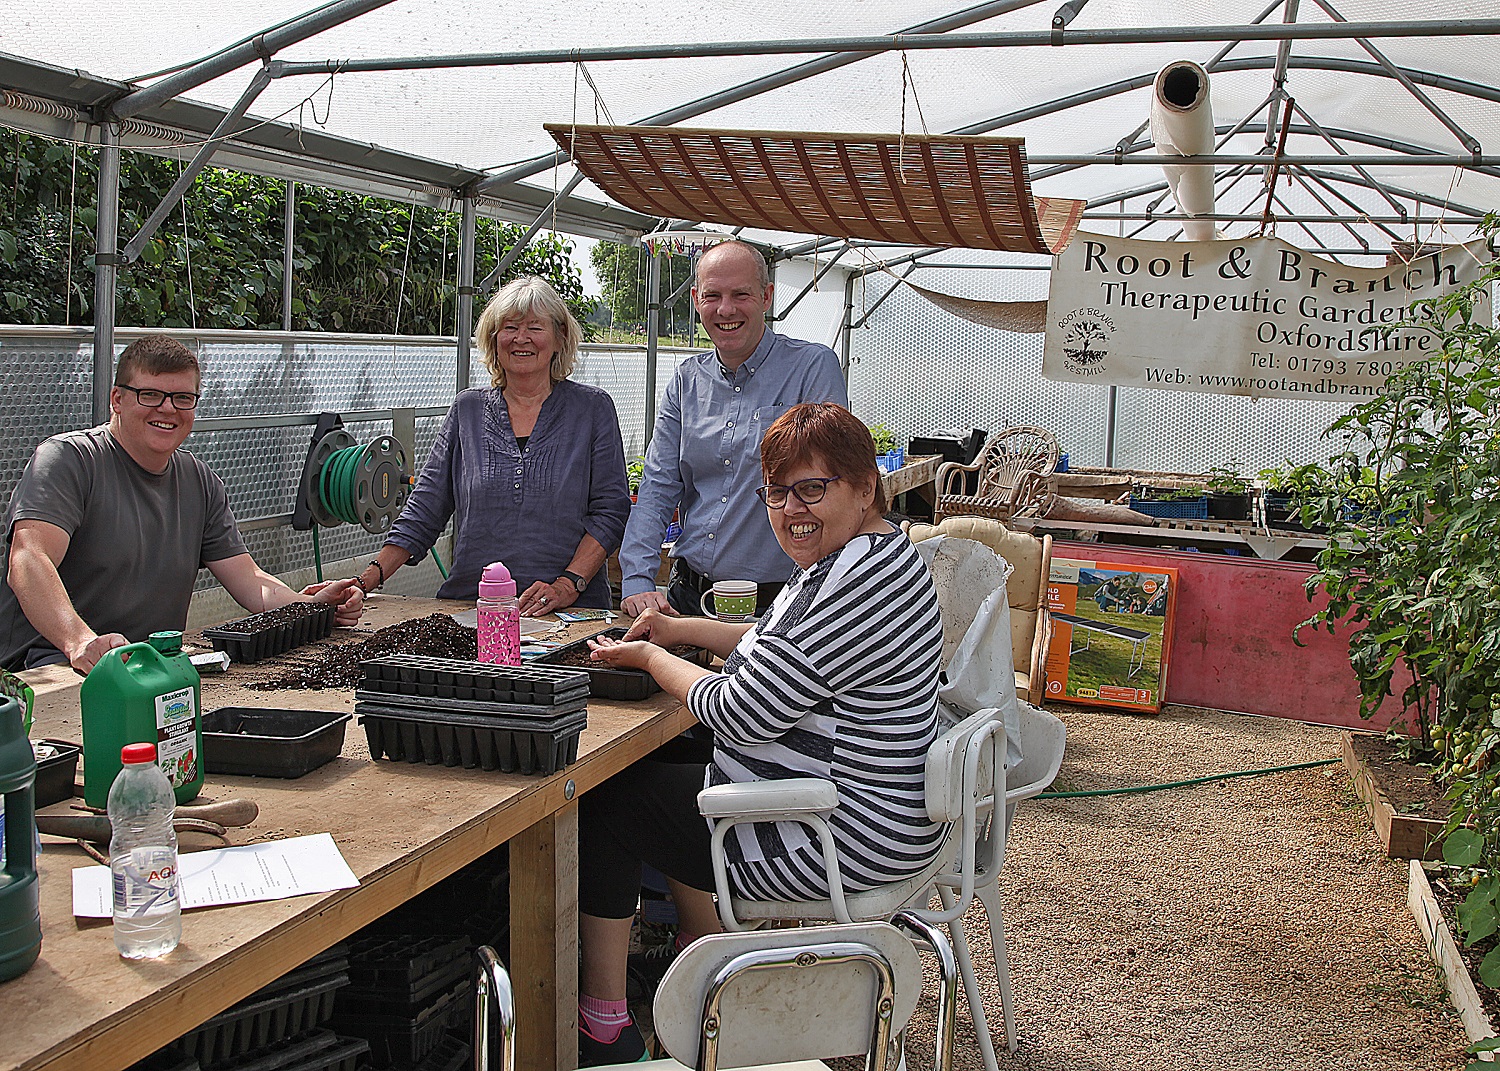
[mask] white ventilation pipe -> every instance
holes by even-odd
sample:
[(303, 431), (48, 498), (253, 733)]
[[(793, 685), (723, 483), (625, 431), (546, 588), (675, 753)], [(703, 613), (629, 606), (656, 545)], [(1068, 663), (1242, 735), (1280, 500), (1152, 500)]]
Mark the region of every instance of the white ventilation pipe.
[[(1211, 154), (1214, 150), (1214, 123), (1209, 96), (1209, 79), (1205, 69), (1192, 61), (1180, 60), (1164, 66), (1155, 79), (1150, 115), (1152, 138), (1159, 153), (1165, 155), (1188, 155)], [(1164, 165), (1165, 178), (1183, 216), (1184, 238), (1190, 241), (1205, 241), (1215, 238), (1213, 221), (1189, 218), (1214, 212), (1214, 178), (1212, 165)]]

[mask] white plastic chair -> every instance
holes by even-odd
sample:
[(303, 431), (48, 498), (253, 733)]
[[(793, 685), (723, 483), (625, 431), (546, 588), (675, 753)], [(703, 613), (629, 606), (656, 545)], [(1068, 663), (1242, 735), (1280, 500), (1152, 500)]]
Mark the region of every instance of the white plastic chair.
[[(774, 1071), (827, 1071), (820, 1059), (866, 1052), (866, 1069), (888, 1071), (893, 1041), (903, 1030), (922, 989), (921, 964), (909, 933), (933, 947), (951, 976), (952, 953), (940, 931), (904, 913), (887, 922), (820, 927), (814, 930), (777, 930), (714, 935), (697, 940), (676, 958), (660, 983), (654, 1002), (655, 1036), (672, 1058), (622, 1066), (633, 1071), (735, 1068)], [(482, 948), (476, 989), (475, 1071), (509, 1071), (513, 1065), (514, 1030), (503, 1030), (499, 1064), (491, 1062), (489, 1026), (481, 1027), (478, 1014), (488, 1015), (497, 996), (501, 1023), (511, 1023), (509, 978), (492, 954), (485, 959)], [(951, 1069), (954, 987), (939, 995), (935, 1070)]]
[[(940, 736), (928, 754), (925, 772), (926, 807), (931, 820), (950, 824), (947, 838), (932, 865), (906, 881), (855, 893), (845, 893), (827, 819), (839, 802), (833, 782), (810, 778), (716, 786), (699, 793), (699, 809), (715, 823), (711, 843), (720, 917), (727, 930), (744, 930), (752, 922), (774, 919), (849, 922), (891, 918), (902, 909), (926, 923), (949, 926), (954, 952), (987, 1069), (997, 1071), (998, 1065), (969, 950), (963, 917), (974, 897), (986, 905), (1009, 1050), (1016, 1048), (1014, 1015), (996, 885), (1006, 838), (1003, 819), (996, 820), (996, 800), (1006, 800), (1006, 731), (999, 710), (991, 708), (973, 714)], [(828, 899), (805, 901), (749, 901), (731, 895), (723, 846), (724, 835), (735, 825), (770, 821), (798, 822), (810, 827), (820, 841), (831, 890)], [(941, 910), (928, 907), (934, 890), (940, 895)]]

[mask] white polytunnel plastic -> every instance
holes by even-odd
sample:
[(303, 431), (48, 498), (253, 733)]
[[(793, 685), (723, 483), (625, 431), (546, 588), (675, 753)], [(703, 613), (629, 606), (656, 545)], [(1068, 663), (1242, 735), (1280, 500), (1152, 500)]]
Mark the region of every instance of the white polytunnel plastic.
[[(1189, 60), (1209, 72), (1218, 154), (1230, 161), (1282, 153), (1284, 164), (1274, 210), (1283, 235), (1307, 247), (1388, 249), (1392, 241), (1462, 240), (1475, 213), (1500, 201), (1500, 173), (1488, 162), (1500, 149), (1498, 12), (1489, 0), (1462, 0), (1435, 9), (1406, 0), (1222, 0), (1214, 5), (1103, 0), (1065, 6), (1021, 0), (956, 7), (950, 0), (872, 0), (836, 5), (754, 0), (728, 5), (691, 0), (578, 0), (546, 6), (498, 0), (460, 5), (435, 0), (343, 1), (315, 9), (335, 25), (274, 50), (270, 65), (316, 65), (319, 69), (273, 78), (249, 107), (250, 122), (272, 122), (226, 140), (225, 163), (356, 186), (363, 180), (418, 186), (437, 196), (553, 152), (544, 123), (643, 123), (765, 130), (998, 134), (1024, 137), (1036, 195), (1087, 199), (1086, 229), (1144, 228), (1143, 237), (1169, 238), (1182, 229), (1158, 163), (1131, 165), (1130, 157), (1158, 158), (1147, 124), (1154, 78), (1170, 62)], [(91, 109), (243, 41), (244, 62), (133, 117), (202, 138), (262, 68), (251, 44), (294, 31), (306, 0), (254, 4), (5, 0), (0, 3), (0, 87)], [(1265, 166), (1226, 162), (1214, 165), (1219, 232), (1232, 236), (1257, 228), (1265, 200)], [(529, 221), (573, 175), (564, 164), (488, 189), (487, 210)], [(584, 182), (566, 205), (581, 233), (638, 233), (650, 224), (606, 203)], [(65, 124), (6, 101), (0, 122), (60, 135)], [(390, 58), (389, 68), (479, 53), (491, 53), (491, 65), (362, 70), (355, 65)], [(771, 51), (829, 39), (865, 51)], [(931, 47), (936, 37), (973, 44), (980, 34), (1002, 47)], [(877, 37), (906, 33), (905, 47), (877, 49)], [(1346, 153), (1380, 160), (1358, 168), (1333, 161)], [(77, 126), (79, 140), (97, 140), (97, 127)], [(1424, 156), (1442, 158), (1440, 167), (1404, 162)], [(1098, 163), (1047, 162), (1056, 158), (1097, 157)], [(1353, 39), (1342, 21), (1370, 35)]]

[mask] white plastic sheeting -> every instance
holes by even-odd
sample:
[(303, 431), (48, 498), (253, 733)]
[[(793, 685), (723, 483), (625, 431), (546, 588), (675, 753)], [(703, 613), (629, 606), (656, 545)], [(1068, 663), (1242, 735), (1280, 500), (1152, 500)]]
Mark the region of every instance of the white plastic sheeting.
[[(1030, 154), (1103, 153), (1138, 134), (1149, 113), (1152, 76), (1168, 61), (1188, 58), (1209, 68), (1219, 129), (1249, 121), (1220, 151), (1253, 154), (1268, 144), (1267, 120), (1282, 102), (1268, 102), (1278, 48), (1273, 40), (1227, 46), (1210, 41), (1101, 46), (913, 50), (869, 55), (804, 80), (702, 111), (682, 123), (733, 128), (1000, 133), (1025, 136)], [(638, 121), (808, 60), (811, 56), (765, 55), (559, 64), (302, 76), (275, 81), (250, 112), (467, 168), (497, 171), (550, 150), (543, 122)], [(788, 0), (744, 0), (732, 5), (696, 0), (575, 0), (551, 6), (496, 0), (457, 5), (442, 0), (399, 0), (279, 52), (275, 59), (292, 61), (673, 43), (776, 40), (895, 33), (957, 10), (953, 0), (862, 0), (857, 4), (818, 5)], [(1, 50), (27, 59), (125, 81), (189, 62), (301, 12), (310, 0), (268, 0), (251, 6), (187, 0), (166, 4), (145, 0), (0, 0)], [(1294, 41), (1284, 88), (1302, 110), (1350, 153), (1391, 153), (1387, 138), (1423, 151), (1460, 152), (1456, 136), (1353, 40)], [(1432, 103), (1489, 150), (1500, 149), (1499, 39), (1471, 36), (1376, 38), (1369, 43), (1419, 81)], [(1446, 200), (1480, 208), (1500, 203), (1500, 177), (1447, 167), (1378, 166), (1367, 170), (1380, 181), (1435, 202), (1410, 212), (1419, 219), (1388, 228), (1402, 241), (1467, 237), (1469, 226), (1436, 229)], [(1068, 32), (1117, 27), (1231, 25), (1282, 21), (1283, 7), (1258, 0), (1221, 0), (1213, 4), (1092, 0), (1069, 25)], [(1391, 215), (1395, 210), (1348, 167), (1320, 166), (1311, 171), (1337, 176), (1330, 192), (1318, 177), (1283, 178), (1277, 214)], [(1067, 170), (1033, 166), (1037, 194), (1095, 199), (1150, 186), (1126, 203), (1136, 210), (1159, 198), (1161, 168), (1107, 163)], [(1438, 9), (1409, 0), (1329, 0), (1340, 16), (1355, 21), (1487, 18), (1497, 14), (1493, 0), (1456, 0)], [(1050, 30), (1057, 3), (1047, 1), (957, 26), (956, 33)], [(1262, 169), (1237, 181), (1219, 167), (1219, 212), (1260, 211)], [(188, 98), (223, 107), (233, 104), (254, 70), (245, 67), (189, 91)], [(1303, 245), (1354, 246), (1354, 240), (1340, 223), (1311, 223), (1306, 230), (1282, 223), (1281, 235)], [(1336, 152), (1300, 114), (1285, 145), (1291, 155)], [(1127, 81), (1135, 87), (1027, 118), (1016, 113)], [(1296, 5), (1301, 23), (1334, 21), (1316, 0)], [(1388, 249), (1393, 235), (1356, 222), (1365, 239)], [(1180, 228), (1171, 220), (1151, 225), (1143, 236), (1167, 238)], [(530, 179), (547, 190), (566, 184), (571, 171)], [(1137, 224), (1102, 220), (1084, 227), (1112, 231)], [(1220, 224), (1226, 234), (1245, 234), (1254, 223)]]

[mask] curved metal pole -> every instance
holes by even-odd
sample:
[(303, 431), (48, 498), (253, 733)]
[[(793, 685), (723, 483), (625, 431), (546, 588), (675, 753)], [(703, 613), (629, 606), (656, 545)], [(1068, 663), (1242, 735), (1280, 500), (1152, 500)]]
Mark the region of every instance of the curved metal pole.
[(122, 119), (131, 117), (258, 59), (267, 60), (278, 50), (392, 2), (392, 0), (340, 0), (204, 59), (147, 87), (135, 90), (110, 106), (111, 114)]
[[(474, 977), (474, 1004), (472, 1020), (474, 1071), (512, 1071), (515, 1067), (515, 1036), (516, 1022), (512, 984), (509, 976), (492, 947), (484, 945), (475, 950)], [(497, 1063), (491, 1051), (490, 1041), (497, 1031), (501, 1044)]]
[[(865, 59), (869, 56), (840, 54), (819, 57), (708, 95), (637, 121), (637, 125), (669, 125), (806, 79)], [(1045, 0), (989, 0), (966, 9), (904, 29), (898, 33), (939, 33), (1032, 6)], [(567, 158), (561, 151), (528, 160), (484, 181), (484, 189), (493, 189), (525, 178), (565, 162)]]

